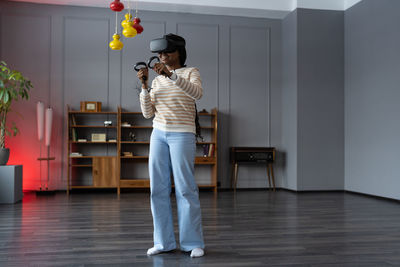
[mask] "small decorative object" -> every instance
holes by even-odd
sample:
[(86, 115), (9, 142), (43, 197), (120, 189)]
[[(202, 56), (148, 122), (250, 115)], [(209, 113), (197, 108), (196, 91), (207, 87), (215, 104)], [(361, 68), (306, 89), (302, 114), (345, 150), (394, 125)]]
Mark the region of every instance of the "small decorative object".
[(29, 100), (29, 96), (28, 92), (33, 88), (33, 86), (30, 80), (22, 75), (22, 73), (15, 70), (9, 69), (4, 61), (0, 61), (0, 165), (6, 165), (8, 161), (10, 152), (9, 148), (5, 148), (5, 136), (15, 136), (20, 132), (13, 122), (11, 128), (7, 128), (6, 123), (7, 115), (11, 110), (11, 105), (13, 101), (17, 101), (21, 99)]
[(123, 157), (124, 156), (128, 156), (132, 157), (133, 155), (133, 153), (131, 152), (122, 152)]
[(132, 141), (136, 141), (136, 137), (134, 133), (133, 132), (129, 132), (129, 137)]
[(71, 152), (70, 155), (72, 157), (80, 157), (83, 155), (81, 153), (77, 152)]
[(199, 112), (201, 113), (207, 113), (209, 112), (205, 109), (204, 109)]
[(131, 123), (130, 125), (128, 122), (125, 122), (121, 123), (121, 126), (124, 127), (131, 127)]
[(112, 40), (109, 45), (112, 50), (121, 50), (123, 48), (123, 44), (120, 40), (120, 35), (118, 34), (114, 34), (112, 38), (113, 38), (113, 42)]
[(94, 142), (105, 142), (106, 140), (106, 134), (104, 133), (93, 133), (91, 136), (91, 141)]
[(101, 112), (101, 102), (87, 101), (81, 101), (80, 104), (80, 110), (83, 112)]
[(47, 108), (46, 111), (45, 115), (46, 127), (46, 133), (45, 144), (48, 148), (50, 145), (51, 136), (52, 132), (52, 128), (53, 112), (52, 108)]
[[(140, 24), (141, 20), (137, 17), (138, 11), (137, 5), (138, 1), (136, 1), (136, 14), (134, 20), (131, 14), (130, 0), (128, 2), (128, 12), (125, 16), (125, 20), (122, 21), (121, 25), (123, 28), (122, 33), (125, 37), (130, 38), (134, 37), (138, 34), (140, 34), (143, 32), (143, 28)], [(109, 43), (109, 47), (113, 50), (120, 50), (123, 48), (123, 44), (120, 40), (120, 36), (118, 33), (118, 13), (124, 9), (124, 5), (118, 0), (114, 0), (110, 5), (110, 9), (116, 13), (115, 32), (113, 36), (112, 35), (113, 40)]]
[(118, 33), (118, 13), (116, 13), (115, 31), (114, 35), (112, 37), (113, 39), (114, 40), (109, 43), (109, 47), (113, 50), (121, 50), (123, 48), (123, 44), (120, 40), (120, 35)]
[(137, 34), (137, 30), (133, 27), (134, 23), (132, 20), (132, 15), (129, 13), (128, 12), (125, 16), (126, 19), (123, 21), (122, 21), (121, 25), (124, 29), (122, 32), (122, 33), (125, 37), (130, 38), (135, 37)]
[(203, 157), (208, 157), (209, 149), (209, 145), (207, 144), (205, 144), (201, 147), (203, 147)]
[(143, 32), (143, 28), (140, 24), (141, 21), (139, 17), (138, 16), (137, 0), (136, 2), (135, 15), (135, 19), (133, 21), (133, 26), (136, 30), (138, 34), (141, 34)]
[(119, 12), (123, 10), (124, 8), (123, 2), (122, 4), (120, 1), (121, 0), (116, 0), (111, 3), (110, 4), (110, 8), (112, 11)]
[(104, 126), (108, 127), (106, 126), (112, 126), (112, 121), (104, 121)]
[(81, 142), (87, 142), (87, 139), (79, 139), (76, 141)]
[(44, 133), (43, 128), (44, 130), (44, 106), (43, 102), (39, 101), (38, 103), (37, 101), (37, 121), (38, 139), (39, 141), (43, 140)]
[(134, 22), (133, 26), (136, 30), (138, 34), (141, 34), (143, 32), (143, 28), (140, 24), (141, 21), (140, 18), (134, 17), (136, 18), (132, 21)]
[(114, 143), (118, 141), (115, 139), (109, 139), (108, 143), (109, 142)]

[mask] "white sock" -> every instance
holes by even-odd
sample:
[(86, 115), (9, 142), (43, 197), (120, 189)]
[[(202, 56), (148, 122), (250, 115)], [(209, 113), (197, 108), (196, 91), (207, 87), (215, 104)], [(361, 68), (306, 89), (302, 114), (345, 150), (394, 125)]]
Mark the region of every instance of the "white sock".
[(147, 250), (147, 255), (150, 256), (158, 254), (162, 252), (162, 251), (154, 247), (151, 248)]
[(194, 258), (197, 257), (202, 257), (204, 254), (204, 250), (201, 248), (196, 248), (192, 250), (191, 253), (190, 257)]

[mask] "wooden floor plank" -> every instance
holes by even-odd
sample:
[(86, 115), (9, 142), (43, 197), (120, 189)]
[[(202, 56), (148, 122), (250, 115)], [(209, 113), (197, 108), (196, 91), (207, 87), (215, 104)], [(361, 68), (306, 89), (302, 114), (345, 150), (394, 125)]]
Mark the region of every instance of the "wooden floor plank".
[[(152, 246), (152, 222), (149, 199), (149, 194), (145, 192), (122, 193), (119, 199), (115, 192), (97, 192), (73, 193), (69, 196), (61, 192), (53, 196), (38, 196), (26, 193), (22, 203), (0, 205), (0, 266), (263, 266), (400, 266), (400, 203), (346, 193), (335, 192), (313, 193), (296, 193), (285, 191), (239, 191), (235, 193), (228, 191), (219, 193), (216, 198), (212, 192), (203, 191), (200, 193), (206, 249), (206, 257), (191, 259), (187, 253), (176, 251), (151, 257), (145, 255), (147, 249)], [(177, 230), (175, 197), (172, 197), (175, 220), (175, 230)]]

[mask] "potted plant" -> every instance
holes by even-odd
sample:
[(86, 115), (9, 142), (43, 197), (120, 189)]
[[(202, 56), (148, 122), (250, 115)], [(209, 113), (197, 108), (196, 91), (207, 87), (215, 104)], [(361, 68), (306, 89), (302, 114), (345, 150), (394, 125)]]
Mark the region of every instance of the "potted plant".
[(12, 136), (17, 135), (19, 131), (14, 122), (12, 123), (12, 127), (7, 127), (6, 123), (7, 115), (11, 110), (11, 105), (13, 101), (17, 101), (20, 99), (29, 99), (28, 91), (33, 87), (30, 80), (23, 76), (21, 72), (14, 70), (9, 69), (4, 61), (0, 61), (0, 165), (4, 165), (7, 163), (9, 156), (9, 148), (5, 148), (5, 135)]

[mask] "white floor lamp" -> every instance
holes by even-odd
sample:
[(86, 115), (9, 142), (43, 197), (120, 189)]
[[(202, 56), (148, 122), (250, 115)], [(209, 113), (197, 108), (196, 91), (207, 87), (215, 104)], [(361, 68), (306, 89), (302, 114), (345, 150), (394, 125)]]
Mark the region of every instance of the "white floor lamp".
[[(50, 161), (55, 159), (55, 157), (50, 157), (50, 146), (52, 130), (53, 111), (50, 107), (44, 110), (44, 103), (39, 101), (37, 104), (37, 119), (38, 135), (38, 139), (40, 143), (40, 155), (38, 159), (37, 159), (40, 163), (40, 187), (38, 193), (54, 193), (54, 190), (49, 190), (50, 172)], [(42, 178), (41, 166), (42, 161), (47, 161), (47, 179), (45, 185), (43, 185)], [(44, 133), (44, 125), (45, 127), (45, 144), (47, 148), (47, 156), (42, 158), (42, 144)]]

